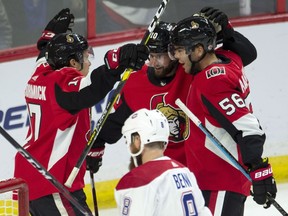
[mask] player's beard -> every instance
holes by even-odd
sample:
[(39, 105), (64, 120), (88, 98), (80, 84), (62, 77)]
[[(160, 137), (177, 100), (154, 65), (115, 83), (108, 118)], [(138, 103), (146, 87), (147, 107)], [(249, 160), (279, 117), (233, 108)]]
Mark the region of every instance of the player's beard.
[(204, 52), (198, 59), (194, 60), (192, 60), (192, 58), (191, 53), (188, 57), (190, 61), (191, 65), (189, 72), (189, 73), (194, 75), (201, 71), (200, 65), (199, 63), (204, 59), (207, 54), (207, 53), (205, 50)]
[(198, 65), (200, 64), (193, 62), (192, 61), (189, 72), (188, 73), (193, 75), (197, 74), (200, 70)]
[[(136, 166), (134, 162), (133, 158), (131, 155), (130, 160), (129, 167), (128, 167), (130, 171), (135, 168), (136, 168)], [(137, 156), (136, 155), (136, 159), (138, 166), (139, 166), (143, 164), (141, 155)]]
[(154, 69), (155, 71), (154, 74), (155, 72), (155, 77), (159, 79), (161, 79), (169, 77), (174, 75), (175, 74), (175, 70), (176, 66), (178, 63), (178, 61), (171, 61), (167, 67), (164, 67), (164, 66), (160, 68), (158, 68), (158, 71), (155, 67)]

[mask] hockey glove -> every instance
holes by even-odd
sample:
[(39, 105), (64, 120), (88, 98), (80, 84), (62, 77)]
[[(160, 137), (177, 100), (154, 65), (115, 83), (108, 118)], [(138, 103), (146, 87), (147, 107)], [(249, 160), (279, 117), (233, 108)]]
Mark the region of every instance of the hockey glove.
[(257, 204), (264, 205), (264, 208), (269, 208), (271, 204), (271, 203), (267, 198), (267, 194), (269, 194), (274, 198), (276, 197), (277, 189), (275, 180), (273, 177), (272, 169), (270, 164), (268, 162), (268, 158), (264, 158), (261, 163), (260, 163), (248, 170), (250, 174), (252, 181), (252, 185), (253, 187), (251, 195), (253, 196), (253, 199)]
[(145, 62), (148, 58), (149, 54), (149, 52), (148, 48), (144, 45), (138, 44), (134, 44), (130, 43), (123, 46), (117, 49), (111, 50), (108, 51), (105, 55), (104, 60), (106, 65), (108, 69), (117, 69), (119, 66), (121, 69), (130, 68), (134, 70), (140, 70), (145, 63)]
[(70, 13), (70, 9), (68, 8), (64, 9), (63, 9), (49, 22), (42, 33), (42, 34), (39, 40), (38, 39), (37, 46), (38, 50), (42, 50), (46, 45), (50, 39), (54, 37), (54, 35), (62, 33), (66, 33), (68, 29), (69, 30), (72, 31), (71, 28), (73, 26), (74, 22), (74, 15)]
[(94, 148), (91, 149), (86, 158), (86, 170), (89, 170), (93, 172), (94, 173), (98, 172), (99, 168), (102, 166), (102, 157), (104, 154), (105, 146), (102, 147)]
[(217, 34), (217, 40), (222, 39), (220, 38), (227, 39), (228, 39), (232, 37), (234, 33), (234, 30), (228, 19), (228, 16), (223, 12), (218, 9), (216, 9), (212, 7), (205, 7), (200, 10), (200, 15), (208, 19), (213, 25)]

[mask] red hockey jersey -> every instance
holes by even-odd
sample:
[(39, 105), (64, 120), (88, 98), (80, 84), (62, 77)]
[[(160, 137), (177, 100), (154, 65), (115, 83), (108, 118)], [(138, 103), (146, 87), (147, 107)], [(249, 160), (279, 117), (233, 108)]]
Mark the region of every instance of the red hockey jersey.
[[(157, 86), (148, 79), (147, 66), (145, 66), (139, 71), (132, 73), (123, 89), (122, 96), (125, 97), (125, 101), (129, 108), (134, 112), (142, 108), (153, 109), (159, 109), (167, 118), (169, 123), (170, 133), (169, 142), (165, 151), (164, 154), (186, 165), (186, 162), (184, 148), (184, 141), (189, 135), (189, 120), (182, 110), (175, 104), (175, 100), (178, 98), (185, 100), (187, 96), (188, 90), (192, 79), (191, 75), (185, 73), (181, 65), (178, 65), (175, 77), (168, 83), (162, 86)], [(121, 101), (118, 105), (121, 105)]]
[[(41, 164), (61, 183), (65, 183), (73, 168), (76, 164), (88, 141), (90, 133), (90, 107), (100, 101), (112, 88), (115, 83), (120, 77), (120, 75), (114, 75), (105, 69), (105, 65), (94, 70), (84, 77), (81, 73), (74, 68), (70, 67), (65, 67), (55, 71), (46, 63), (38, 64), (38, 66), (28, 82), (25, 91), (25, 97), (30, 117), (30, 124), (24, 148)], [(30, 201), (52, 193), (59, 191), (46, 179), (25, 159), (18, 153), (15, 158), (15, 177), (20, 177), (27, 181), (29, 188)], [(72, 192), (84, 188), (84, 176), (86, 169), (86, 163), (84, 162), (71, 188), (67, 188)], [(39, 62), (44, 61), (40, 59)]]
[[(252, 107), (249, 101), (249, 83), (243, 71), (243, 66), (240, 57), (231, 51), (220, 50), (215, 52), (223, 62), (210, 65), (194, 76), (186, 103), (188, 107), (199, 119), (205, 126), (232, 154), (241, 164), (246, 164), (260, 158), (263, 150), (265, 135), (261, 128), (257, 119), (252, 113)], [(245, 195), (249, 195), (250, 183), (243, 174), (230, 163), (225, 156), (205, 135), (196, 125), (191, 124), (190, 136), (187, 141), (186, 150), (186, 154), (188, 166), (195, 175), (201, 190), (224, 190), (237, 192)]]

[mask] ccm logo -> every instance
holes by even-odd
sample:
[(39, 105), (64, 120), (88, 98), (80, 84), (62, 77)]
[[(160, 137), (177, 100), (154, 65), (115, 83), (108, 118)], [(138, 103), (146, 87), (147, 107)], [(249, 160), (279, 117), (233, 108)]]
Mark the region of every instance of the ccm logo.
[(268, 177), (272, 175), (272, 169), (269, 165), (269, 167), (256, 172), (255, 171), (254, 178), (256, 180), (260, 180), (262, 178)]

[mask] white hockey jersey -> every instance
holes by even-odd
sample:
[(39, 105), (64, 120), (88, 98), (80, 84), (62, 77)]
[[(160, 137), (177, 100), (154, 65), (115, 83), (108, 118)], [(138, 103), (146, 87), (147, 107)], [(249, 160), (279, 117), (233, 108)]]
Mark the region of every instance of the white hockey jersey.
[(165, 156), (148, 162), (132, 170), (121, 178), (115, 190), (115, 197), (119, 211), (119, 215), (128, 216), (182, 216), (210, 216), (212, 215), (209, 209), (204, 206), (204, 199), (195, 179), (194, 174), (190, 172), (187, 168), (180, 163)]

